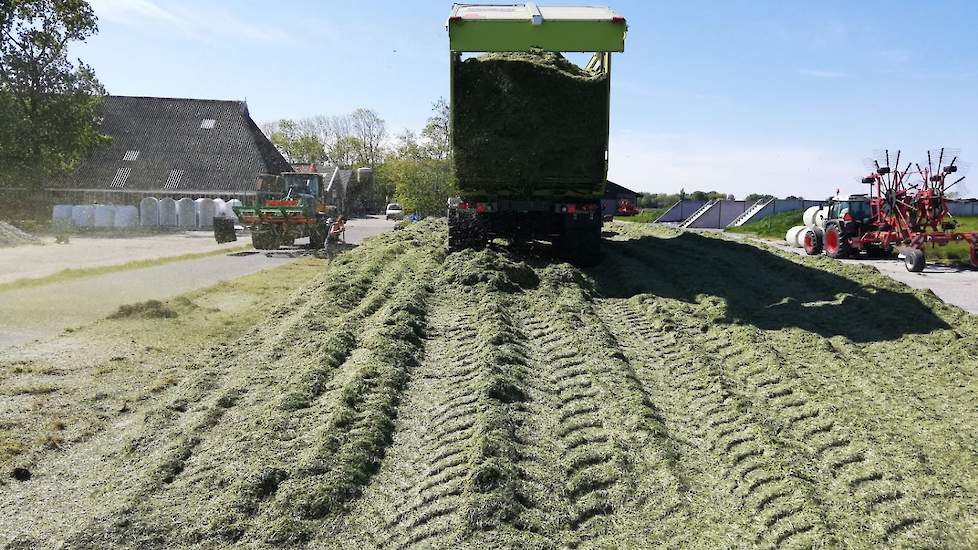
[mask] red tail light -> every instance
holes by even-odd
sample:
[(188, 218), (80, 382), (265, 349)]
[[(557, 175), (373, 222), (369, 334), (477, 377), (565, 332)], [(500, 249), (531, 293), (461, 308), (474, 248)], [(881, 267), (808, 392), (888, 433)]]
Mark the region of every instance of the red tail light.
[(480, 213), (484, 213), (487, 211), (487, 207), (485, 203), (477, 203), (475, 207), (476, 212), (482, 214)]
[(626, 19), (624, 17), (620, 16), (615, 16), (610, 20), (614, 23), (617, 23), (622, 24), (626, 23)]
[(567, 213), (570, 214), (574, 214), (576, 211), (576, 205), (570, 204), (572, 205), (567, 205)]

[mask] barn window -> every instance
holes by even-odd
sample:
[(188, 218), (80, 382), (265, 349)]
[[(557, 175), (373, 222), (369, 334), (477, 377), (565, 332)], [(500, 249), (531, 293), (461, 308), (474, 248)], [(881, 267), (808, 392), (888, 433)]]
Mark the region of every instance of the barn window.
[(200, 127), (202, 129), (214, 129), (216, 123), (216, 119), (204, 119), (201, 124)]
[(120, 188), (125, 186), (127, 179), (131, 173), (131, 168), (127, 167), (122, 167), (124, 168), (119, 168), (114, 178), (109, 187)]
[(170, 170), (167, 177), (166, 181), (164, 184), (164, 189), (176, 189), (179, 185), (181, 181), (184, 174), (184, 170)]
[(129, 162), (137, 160), (141, 151), (135, 150), (130, 150), (125, 153), (123, 161), (129, 161)]

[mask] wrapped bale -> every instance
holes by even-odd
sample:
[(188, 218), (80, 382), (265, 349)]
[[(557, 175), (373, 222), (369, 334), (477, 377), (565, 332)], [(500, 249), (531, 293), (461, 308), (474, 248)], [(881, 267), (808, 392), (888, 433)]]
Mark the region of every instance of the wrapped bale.
[(608, 75), (586, 71), (556, 53), (534, 52), (491, 53), (457, 62), (454, 78), (452, 123), (454, 160), (459, 192), (469, 198), (594, 197), (602, 195), (607, 173), (606, 159), (609, 100)]

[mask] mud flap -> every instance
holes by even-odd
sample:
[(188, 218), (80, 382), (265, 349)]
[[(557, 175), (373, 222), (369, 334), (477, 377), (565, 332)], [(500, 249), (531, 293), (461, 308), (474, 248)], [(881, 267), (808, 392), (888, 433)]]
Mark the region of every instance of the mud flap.
[(220, 217), (215, 217), (213, 220), (214, 235), (217, 243), (224, 243), (237, 241), (233, 219)]

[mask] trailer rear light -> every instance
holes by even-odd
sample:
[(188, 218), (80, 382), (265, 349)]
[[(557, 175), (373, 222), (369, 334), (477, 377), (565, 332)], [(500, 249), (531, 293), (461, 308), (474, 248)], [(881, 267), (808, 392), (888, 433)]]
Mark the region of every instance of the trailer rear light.
[(467, 202), (462, 202), (458, 204), (457, 208), (461, 210), (468, 210), (472, 208), (471, 204)]
[(567, 214), (575, 214), (577, 209), (576, 205), (571, 204), (573, 205), (567, 205), (566, 210)]
[(488, 211), (487, 205), (484, 203), (476, 203), (475, 208), (476, 212), (480, 214), (484, 213)]
[(622, 24), (626, 23), (626, 19), (624, 17), (620, 16), (615, 16), (610, 20), (614, 23)]
[(459, 16), (455, 15), (457, 16), (450, 16), (449, 19), (450, 22), (456, 22), (464, 20), (462, 16)]

